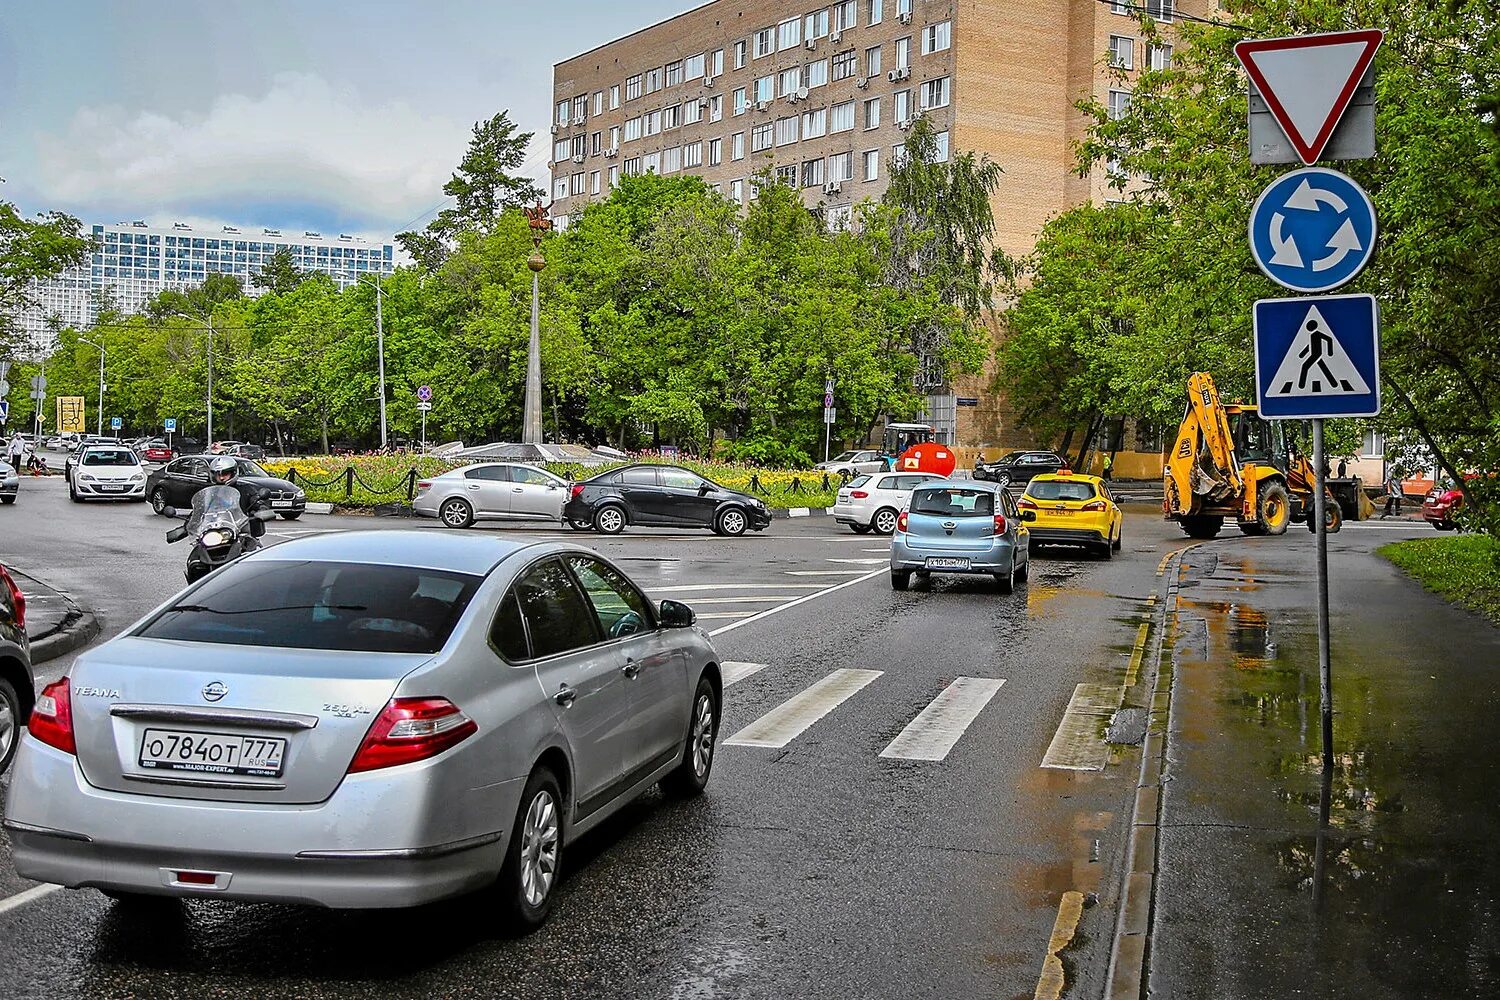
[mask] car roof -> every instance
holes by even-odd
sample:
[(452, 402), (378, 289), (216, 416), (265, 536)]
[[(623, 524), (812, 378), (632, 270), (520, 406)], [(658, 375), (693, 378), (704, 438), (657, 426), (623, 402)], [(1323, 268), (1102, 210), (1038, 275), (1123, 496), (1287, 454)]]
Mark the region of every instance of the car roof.
[(507, 557), (525, 548), (544, 547), (544, 543), (514, 540), (468, 532), (452, 534), (428, 530), (377, 529), (334, 532), (298, 538), (260, 550), (246, 558), (255, 560), (335, 562), (416, 567), (484, 576)]
[(1097, 486), (1103, 483), (1102, 478), (1097, 476), (1077, 473), (1060, 473), (1041, 474), (1033, 478), (1031, 482), (1046, 481), (1083, 481)]
[(998, 492), (1004, 488), (999, 485), (988, 481), (950, 478), (941, 478), (920, 484), (916, 489), (949, 488), (957, 488), (974, 489), (987, 492)]

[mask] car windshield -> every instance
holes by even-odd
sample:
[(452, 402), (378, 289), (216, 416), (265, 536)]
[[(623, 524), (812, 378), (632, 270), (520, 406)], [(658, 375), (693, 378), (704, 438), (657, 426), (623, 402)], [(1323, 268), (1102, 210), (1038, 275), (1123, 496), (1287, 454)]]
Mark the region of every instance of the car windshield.
[(90, 467), (114, 467), (139, 465), (139, 460), (132, 450), (124, 449), (90, 449), (84, 453), (81, 459), (81, 464)]
[(847, 461), (854, 460), (860, 453), (856, 451), (846, 451), (836, 456), (832, 461)]
[(994, 496), (989, 491), (956, 487), (919, 489), (914, 493), (911, 508), (913, 513), (947, 517), (992, 516), (994, 509)]
[(1093, 484), (1076, 481), (1033, 481), (1027, 489), (1027, 495), (1038, 500), (1085, 501), (1097, 496)]
[(402, 653), (434, 653), (443, 647), (482, 580), (477, 576), (424, 568), (366, 564), (276, 560), (254, 560), (229, 565), (212, 574), (204, 585), (153, 618), (136, 634), (149, 638), (268, 647)]
[(236, 459), (237, 464), (238, 474), (242, 476), (247, 476), (269, 478), (269, 474), (261, 467), (255, 463), (246, 459)]
[(849, 488), (855, 488), (860, 487), (869, 482), (872, 477), (868, 475), (859, 475), (850, 480), (846, 485)]

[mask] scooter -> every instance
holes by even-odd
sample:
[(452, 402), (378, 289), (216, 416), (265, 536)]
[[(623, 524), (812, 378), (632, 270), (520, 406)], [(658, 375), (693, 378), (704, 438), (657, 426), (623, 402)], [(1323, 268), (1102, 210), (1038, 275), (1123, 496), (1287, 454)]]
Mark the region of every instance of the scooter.
[(265, 534), (265, 522), (277, 517), (274, 511), (265, 508), (247, 515), (241, 506), (239, 491), (229, 486), (212, 486), (201, 490), (194, 495), (190, 512), (180, 512), (174, 507), (165, 507), (162, 513), (169, 517), (186, 517), (187, 524), (170, 529), (165, 538), (170, 544), (191, 537), (195, 544), (187, 557), (185, 576), (187, 582), (193, 583), (220, 567), (262, 547), (258, 539)]

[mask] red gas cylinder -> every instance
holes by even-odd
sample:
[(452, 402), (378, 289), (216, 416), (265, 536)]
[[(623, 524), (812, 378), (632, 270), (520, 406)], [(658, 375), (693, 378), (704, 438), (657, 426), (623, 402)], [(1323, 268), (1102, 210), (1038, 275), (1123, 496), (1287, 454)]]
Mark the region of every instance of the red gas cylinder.
[(944, 445), (929, 442), (915, 445), (902, 452), (895, 462), (895, 471), (930, 473), (947, 477), (953, 473), (957, 464), (957, 458), (952, 449)]

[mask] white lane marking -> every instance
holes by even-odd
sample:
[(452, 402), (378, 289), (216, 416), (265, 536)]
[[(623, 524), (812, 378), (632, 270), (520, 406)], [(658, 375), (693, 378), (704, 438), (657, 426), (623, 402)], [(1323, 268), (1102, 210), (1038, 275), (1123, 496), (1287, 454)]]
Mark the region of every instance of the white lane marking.
[(839, 576), (855, 574), (859, 574), (863, 571), (857, 570), (826, 570), (804, 571), (784, 571), (787, 575), (800, 576)]
[(721, 664), (721, 670), (724, 686), (729, 687), (749, 677), (765, 668), (766, 664), (741, 661), (726, 661)]
[(725, 745), (757, 747), (778, 749), (784, 747), (819, 720), (881, 675), (881, 671), (841, 668), (826, 676), (753, 722), (726, 741)]
[(0, 902), (0, 914), (18, 908), (47, 895), (64, 887), (60, 885), (44, 883), (18, 893)]
[(805, 595), (794, 600), (760, 612), (747, 618), (720, 627), (711, 631), (709, 636), (716, 636), (747, 624), (761, 620), (775, 614), (882, 575), (887, 570), (881, 569), (835, 585), (818, 590), (811, 594)]
[(776, 584), (708, 584), (678, 585), (663, 587), (647, 587), (652, 593), (671, 593), (725, 590), (769, 590), (792, 589), (821, 589), (822, 584), (778, 583)]
[(1421, 522), (1410, 522), (1398, 524), (1386, 524), (1363, 522), (1350, 522), (1343, 527), (1363, 530), (1367, 529), (1390, 530), (1427, 530), (1430, 526)]
[(942, 761), (1006, 681), (999, 679), (958, 677), (931, 701), (880, 754), (881, 758), (929, 761)]
[(865, 548), (860, 551), (864, 552), (881, 553), (889, 554), (889, 547), (885, 547), (883, 548)]
[(1074, 770), (1103, 770), (1108, 760), (1109, 750), (1102, 733), (1120, 704), (1123, 690), (1117, 685), (1083, 683), (1077, 685), (1060, 724), (1044, 756), (1041, 767)]
[(717, 619), (735, 619), (747, 617), (756, 612), (750, 611), (743, 611), (732, 613), (718, 613), (696, 614), (696, 618), (700, 620)]
[(830, 558), (825, 561), (836, 563), (840, 563), (864, 565), (875, 565), (887, 563), (888, 559), (856, 558)]
[(763, 595), (761, 596), (745, 596), (710, 598), (697, 598), (692, 601), (694, 605), (707, 605), (745, 603), (763, 603), (795, 599), (796, 595)]

